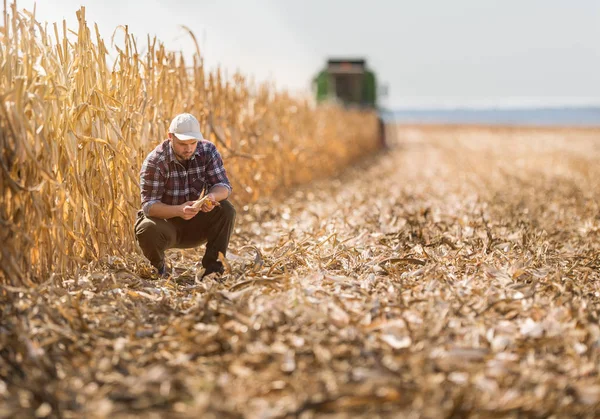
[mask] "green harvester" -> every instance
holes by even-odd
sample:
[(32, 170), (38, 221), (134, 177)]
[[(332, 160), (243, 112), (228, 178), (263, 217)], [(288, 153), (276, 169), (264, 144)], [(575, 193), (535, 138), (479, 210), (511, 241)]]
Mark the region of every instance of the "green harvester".
[(383, 117), (378, 105), (378, 87), (376, 75), (372, 70), (368, 68), (365, 59), (328, 59), (326, 67), (319, 72), (313, 80), (313, 90), (316, 95), (316, 103), (333, 102), (348, 108), (372, 109), (378, 112), (379, 120), (379, 132), (381, 144), (385, 148), (385, 126)]

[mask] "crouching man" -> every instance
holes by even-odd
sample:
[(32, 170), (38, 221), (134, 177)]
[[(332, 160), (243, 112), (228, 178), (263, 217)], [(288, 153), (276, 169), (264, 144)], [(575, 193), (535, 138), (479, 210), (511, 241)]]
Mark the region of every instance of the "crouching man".
[[(227, 200), (232, 190), (221, 157), (214, 144), (204, 139), (200, 131), (200, 124), (193, 115), (185, 113), (176, 116), (172, 121), (169, 128), (168, 137), (147, 156), (140, 171), (141, 207), (135, 225), (135, 236), (145, 256), (156, 269), (161, 277), (168, 277), (170, 269), (165, 262), (165, 250), (171, 248), (191, 248), (206, 243), (206, 250), (201, 263), (205, 269), (203, 278), (211, 274), (222, 275), (224, 268), (218, 258), (219, 252), (226, 254), (236, 217), (235, 207)], [(192, 205), (203, 193), (207, 193), (207, 198), (201, 206), (196, 208)]]

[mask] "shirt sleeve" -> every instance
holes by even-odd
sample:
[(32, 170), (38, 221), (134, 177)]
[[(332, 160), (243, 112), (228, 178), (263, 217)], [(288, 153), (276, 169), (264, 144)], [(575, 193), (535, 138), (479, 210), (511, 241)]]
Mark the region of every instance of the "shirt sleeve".
[(232, 188), (224, 167), (222, 159), (220, 154), (213, 144), (209, 153), (210, 157), (206, 170), (208, 187), (209, 190), (216, 186), (223, 186), (229, 189), (229, 193), (232, 193)]
[(160, 202), (165, 191), (165, 183), (164, 176), (157, 164), (157, 162), (152, 159), (152, 156), (148, 156), (142, 166), (140, 173), (140, 185), (142, 209), (145, 215), (148, 216), (149, 209), (155, 202)]

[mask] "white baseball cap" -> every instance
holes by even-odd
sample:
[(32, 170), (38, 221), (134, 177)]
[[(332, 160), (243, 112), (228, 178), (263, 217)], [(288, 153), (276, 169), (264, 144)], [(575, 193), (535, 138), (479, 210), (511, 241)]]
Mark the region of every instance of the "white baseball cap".
[(199, 140), (203, 140), (204, 138), (200, 131), (200, 125), (197, 119), (192, 115), (188, 113), (183, 113), (176, 116), (172, 121), (169, 128), (169, 133), (173, 133), (179, 140), (189, 140), (194, 139)]

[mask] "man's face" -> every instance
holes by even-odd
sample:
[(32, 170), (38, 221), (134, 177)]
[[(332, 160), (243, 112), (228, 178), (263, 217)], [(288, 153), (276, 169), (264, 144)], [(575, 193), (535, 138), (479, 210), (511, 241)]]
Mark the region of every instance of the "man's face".
[(173, 150), (177, 159), (181, 161), (187, 161), (193, 156), (197, 146), (198, 141), (194, 139), (188, 140), (180, 140), (173, 134), (169, 133)]

